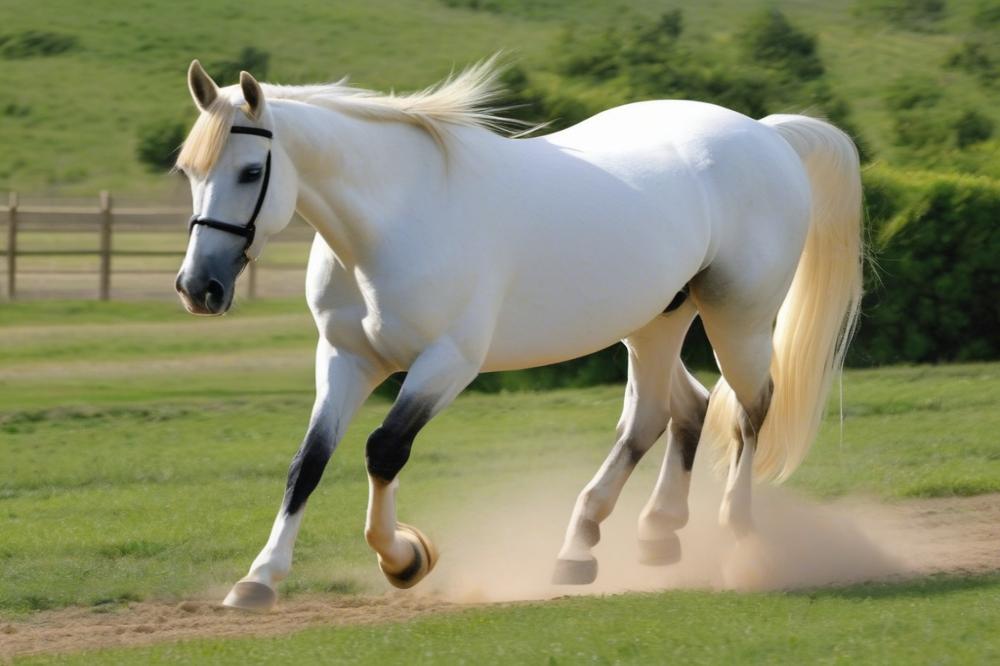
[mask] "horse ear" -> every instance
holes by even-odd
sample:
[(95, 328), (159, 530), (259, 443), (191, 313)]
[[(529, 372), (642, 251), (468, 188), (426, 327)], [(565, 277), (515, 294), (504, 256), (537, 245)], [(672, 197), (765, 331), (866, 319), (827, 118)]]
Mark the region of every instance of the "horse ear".
[(219, 90), (217, 85), (204, 69), (198, 60), (194, 59), (189, 66), (188, 75), (188, 86), (191, 94), (196, 106), (202, 111), (206, 111), (217, 98)]
[(240, 84), (246, 104), (244, 110), (252, 119), (256, 120), (260, 118), (263, 112), (265, 101), (262, 89), (260, 85), (252, 75), (245, 71), (241, 71), (240, 76)]

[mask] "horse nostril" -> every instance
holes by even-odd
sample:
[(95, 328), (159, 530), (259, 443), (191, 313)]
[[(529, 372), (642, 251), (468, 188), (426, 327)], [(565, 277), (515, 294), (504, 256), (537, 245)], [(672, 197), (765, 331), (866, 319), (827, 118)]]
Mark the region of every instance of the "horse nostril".
[(224, 303), (225, 293), (225, 289), (221, 282), (213, 278), (208, 282), (205, 294), (205, 304), (209, 311), (214, 312), (220, 311)]
[(175, 282), (175, 291), (179, 293), (186, 293), (182, 286), (182, 274), (178, 272)]

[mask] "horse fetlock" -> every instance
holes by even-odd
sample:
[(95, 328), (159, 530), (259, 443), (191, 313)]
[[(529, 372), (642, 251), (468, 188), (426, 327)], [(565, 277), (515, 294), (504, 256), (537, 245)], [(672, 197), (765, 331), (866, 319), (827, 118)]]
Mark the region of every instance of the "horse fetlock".
[(281, 553), (269, 550), (265, 550), (259, 554), (252, 564), (249, 573), (242, 580), (249, 580), (263, 583), (272, 587), (277, 583), (286, 578), (291, 570), (291, 553)]
[(654, 539), (676, 531), (687, 525), (689, 518), (688, 506), (686, 500), (667, 507), (651, 507), (644, 510), (639, 519), (639, 533), (640, 539)]
[(651, 566), (662, 566), (672, 564), (680, 561), (682, 552), (679, 537), (673, 532), (654, 538), (647, 539), (642, 537), (638, 538), (639, 556), (639, 562), (644, 565)]
[(582, 518), (577, 522), (573, 540), (591, 549), (599, 543), (601, 536), (599, 523), (595, 520), (587, 518)]

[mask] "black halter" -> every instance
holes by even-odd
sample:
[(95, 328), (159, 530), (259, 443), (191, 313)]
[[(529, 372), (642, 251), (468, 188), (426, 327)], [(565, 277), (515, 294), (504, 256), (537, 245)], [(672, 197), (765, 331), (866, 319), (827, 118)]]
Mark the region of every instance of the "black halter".
[[(252, 214), (247, 224), (242, 226), (205, 217), (194, 215), (189, 220), (189, 234), (193, 232), (195, 225), (202, 225), (244, 237), (246, 241), (244, 248), (244, 252), (252, 245), (255, 234), (255, 223), (265, 198), (269, 183), (271, 163), (271, 153), (270, 148), (267, 154), (261, 188)], [(272, 132), (265, 129), (241, 126), (233, 126), (230, 130), (232, 134), (245, 134), (259, 136), (269, 139), (273, 138)]]

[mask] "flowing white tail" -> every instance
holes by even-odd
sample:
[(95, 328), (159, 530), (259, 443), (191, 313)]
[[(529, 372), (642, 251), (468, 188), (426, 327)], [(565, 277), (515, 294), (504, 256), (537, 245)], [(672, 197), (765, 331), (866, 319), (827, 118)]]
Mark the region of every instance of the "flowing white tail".
[[(859, 159), (855, 145), (846, 134), (827, 122), (799, 115), (770, 115), (759, 122), (775, 129), (794, 149), (806, 167), (812, 190), (811, 225), (791, 287), (777, 315), (770, 372), (775, 386), (770, 407), (758, 438), (754, 461), (754, 473), (757, 478), (784, 480), (800, 465), (817, 433), (834, 374), (839, 371), (856, 324), (861, 299), (863, 249), (861, 225), (861, 185)], [(722, 378), (715, 387), (705, 423), (705, 440), (724, 452), (736, 444), (733, 432), (737, 404), (733, 392)]]

